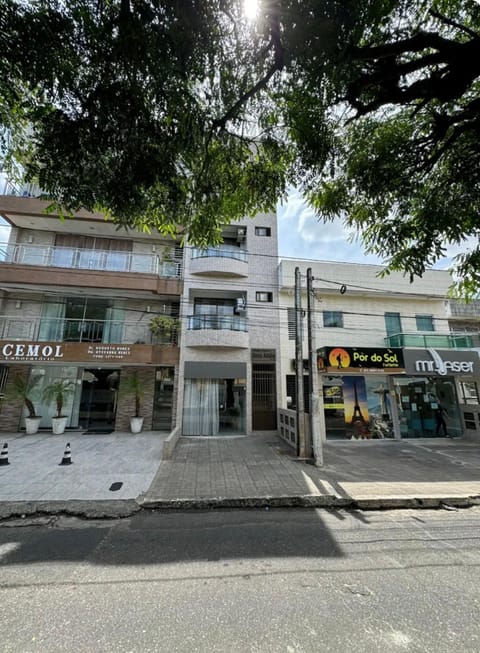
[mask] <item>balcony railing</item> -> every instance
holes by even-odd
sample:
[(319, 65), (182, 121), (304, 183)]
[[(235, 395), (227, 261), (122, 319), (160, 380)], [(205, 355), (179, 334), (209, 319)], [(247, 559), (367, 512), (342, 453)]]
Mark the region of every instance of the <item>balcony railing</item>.
[(450, 300), (450, 306), (451, 316), (454, 317), (480, 319), (480, 300), (475, 300), (469, 303), (457, 301), (458, 300)]
[(248, 322), (246, 318), (233, 315), (222, 316), (212, 315), (193, 315), (188, 317), (188, 323), (187, 328), (190, 330), (223, 330), (247, 332), (248, 330)]
[(177, 345), (177, 334), (168, 337), (153, 335), (147, 325), (138, 324), (138, 322), (128, 322), (116, 320), (101, 320), (58, 318), (46, 318), (30, 319), (3, 315), (0, 319), (0, 340), (16, 341), (21, 340), (36, 342), (76, 342), (99, 343), (132, 344)]
[(216, 247), (198, 248), (192, 248), (191, 255), (191, 259), (213, 257), (234, 259), (245, 262), (248, 262), (248, 252), (244, 249), (238, 247), (226, 245), (220, 245)]
[(459, 349), (474, 347), (471, 335), (450, 333), (448, 334), (437, 334), (431, 333), (427, 334), (415, 333), (401, 333), (387, 336), (384, 340), (387, 347), (403, 347), (434, 348)]
[(179, 278), (181, 274), (181, 263), (175, 261), (171, 262), (162, 262), (156, 254), (147, 254), (119, 251), (96, 250), (77, 248), (70, 248), (51, 246), (46, 247), (37, 245), (25, 244), (18, 244), (14, 245), (0, 245), (0, 262), (47, 267), (57, 267), (71, 269), (83, 269), (103, 271), (145, 273), (143, 274), (155, 274), (161, 277), (172, 277)]

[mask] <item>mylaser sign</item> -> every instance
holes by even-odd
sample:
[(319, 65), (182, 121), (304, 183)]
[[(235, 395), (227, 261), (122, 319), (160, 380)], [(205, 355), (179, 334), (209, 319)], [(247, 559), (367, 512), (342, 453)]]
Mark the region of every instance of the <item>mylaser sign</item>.
[(387, 349), (379, 348), (365, 348), (323, 347), (317, 351), (317, 365), (319, 370), (326, 368), (334, 368), (338, 369), (353, 368), (388, 369), (404, 368), (404, 364), (402, 350), (398, 348), (391, 348)]

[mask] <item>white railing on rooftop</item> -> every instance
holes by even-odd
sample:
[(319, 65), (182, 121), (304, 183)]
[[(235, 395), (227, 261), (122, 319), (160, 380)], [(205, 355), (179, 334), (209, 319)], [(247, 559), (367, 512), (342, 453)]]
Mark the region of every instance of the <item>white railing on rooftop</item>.
[(77, 248), (71, 248), (25, 244), (0, 244), (0, 262), (47, 267), (57, 267), (71, 269), (86, 269), (103, 271), (128, 272), (155, 274), (161, 277), (170, 277), (179, 278), (181, 274), (181, 263), (176, 261), (162, 262), (158, 255), (119, 251), (96, 250)]

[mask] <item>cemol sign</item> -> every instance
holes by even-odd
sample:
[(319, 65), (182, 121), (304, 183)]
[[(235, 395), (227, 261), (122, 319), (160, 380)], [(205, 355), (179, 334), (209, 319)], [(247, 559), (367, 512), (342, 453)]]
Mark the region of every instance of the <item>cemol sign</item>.
[(5, 342), (1, 344), (0, 353), (0, 360), (9, 361), (47, 361), (60, 359), (64, 357), (63, 344), (34, 343), (15, 342)]
[(444, 350), (438, 350), (431, 348), (426, 349), (404, 349), (405, 373), (410, 374), (437, 376), (468, 375), (480, 374), (480, 359), (476, 351)]

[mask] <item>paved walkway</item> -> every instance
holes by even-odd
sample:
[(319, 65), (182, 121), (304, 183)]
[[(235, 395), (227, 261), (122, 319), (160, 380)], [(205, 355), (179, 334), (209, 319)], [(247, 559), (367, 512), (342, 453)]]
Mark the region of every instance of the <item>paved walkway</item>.
[(439, 498), (456, 503), (469, 502), (472, 497), (480, 497), (480, 444), (439, 439), (412, 441), (386, 441), (332, 442), (324, 447), (325, 466), (318, 468), (294, 458), (292, 450), (277, 437), (257, 435), (243, 438), (218, 439), (180, 438), (171, 461), (163, 461), (143, 501), (147, 504), (163, 507), (197, 505), (245, 505), (259, 503), (258, 499), (264, 499), (266, 504), (319, 505), (351, 503), (358, 505), (376, 501), (393, 504), (404, 502), (438, 504)]
[[(319, 468), (295, 458), (291, 449), (274, 435), (211, 439), (181, 437), (171, 460), (161, 460), (162, 450), (167, 433), (150, 432), (133, 436), (127, 432), (105, 435), (86, 435), (79, 433), (67, 433), (61, 436), (43, 433), (32, 436), (17, 434), (0, 437), (0, 443), (9, 441), (9, 465), (0, 466), (0, 517), (39, 512), (66, 512), (98, 517), (124, 515), (143, 508), (198, 508), (247, 506), (354, 506), (364, 508), (404, 506), (472, 505), (480, 502), (480, 444), (459, 440), (362, 441), (332, 442), (324, 447), (325, 466)], [(71, 446), (73, 465), (60, 466), (67, 440)]]

